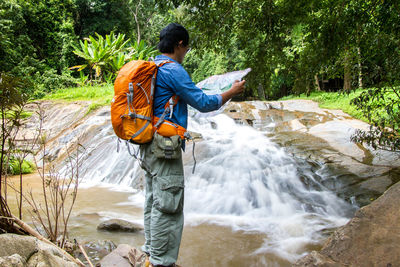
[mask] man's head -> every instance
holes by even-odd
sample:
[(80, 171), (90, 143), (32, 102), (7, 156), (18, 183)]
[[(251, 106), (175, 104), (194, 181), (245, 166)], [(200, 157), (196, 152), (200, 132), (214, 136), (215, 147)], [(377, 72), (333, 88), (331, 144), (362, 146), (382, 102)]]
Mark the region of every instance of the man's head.
[(189, 49), (189, 35), (186, 29), (182, 25), (175, 23), (171, 23), (161, 30), (160, 35), (160, 41), (158, 45), (158, 49), (161, 53), (166, 54), (174, 54), (175, 59), (181, 64), (185, 55)]

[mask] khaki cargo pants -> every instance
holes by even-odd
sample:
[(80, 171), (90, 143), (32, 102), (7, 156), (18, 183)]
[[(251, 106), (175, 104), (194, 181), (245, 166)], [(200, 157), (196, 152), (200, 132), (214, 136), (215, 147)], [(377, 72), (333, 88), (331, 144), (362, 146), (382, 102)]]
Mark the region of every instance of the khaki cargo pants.
[(143, 251), (150, 255), (150, 262), (154, 265), (162, 265), (167, 266), (172, 264), (177, 261), (182, 234), (184, 219), (183, 213), (184, 191), (184, 174), (182, 160), (182, 151), (179, 152), (180, 156), (176, 159), (157, 159), (152, 151), (152, 146), (156, 145), (154, 140), (149, 144), (141, 145), (140, 149), (142, 159), (150, 172), (145, 171), (146, 187), (144, 214), (145, 243), (142, 247)]

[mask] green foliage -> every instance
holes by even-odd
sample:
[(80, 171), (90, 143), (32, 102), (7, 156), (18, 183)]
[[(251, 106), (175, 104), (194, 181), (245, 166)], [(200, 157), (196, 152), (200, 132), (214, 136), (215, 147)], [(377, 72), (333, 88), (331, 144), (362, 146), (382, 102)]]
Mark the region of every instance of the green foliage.
[(376, 149), (377, 148), (400, 152), (400, 87), (380, 87), (378, 88), (371, 88), (361, 93), (357, 98), (353, 99), (351, 103), (355, 105), (367, 118), (368, 122), (372, 124), (369, 131), (358, 130), (355, 135), (352, 136), (352, 140), (356, 142), (365, 143)]
[(147, 60), (157, 52), (153, 48), (148, 46), (142, 41), (135, 43), (129, 47), (126, 47), (130, 39), (125, 40), (125, 34), (120, 34), (116, 35), (112, 32), (104, 37), (96, 33), (96, 37), (90, 36), (83, 41), (80, 41), (80, 49), (76, 47), (74, 53), (85, 60), (87, 64), (78, 65), (71, 67), (71, 70), (75, 69), (80, 72), (80, 81), (87, 80), (82, 72), (82, 71), (88, 67), (89, 69), (89, 81), (102, 82), (111, 83), (116, 77), (118, 71), (127, 61), (140, 59)]
[[(154, 57), (158, 52), (155, 48), (155, 47), (148, 46), (142, 39), (139, 43), (135, 42), (132, 45), (131, 43), (127, 49), (128, 53), (127, 61), (128, 60), (147, 60), (151, 57)], [(119, 69), (120, 68), (116, 69), (119, 70)]]
[(68, 70), (65, 70), (61, 76), (57, 74), (54, 69), (49, 69), (45, 71), (44, 70), (43, 74), (37, 73), (32, 77), (35, 83), (35, 88), (34, 93), (32, 97), (36, 99), (40, 98), (53, 91), (59, 88), (63, 88), (67, 86), (74, 86), (77, 82), (75, 78), (73, 78)]
[(74, 84), (72, 77), (65, 72), (66, 67), (73, 63), (72, 44), (76, 38), (73, 27), (72, 13), (73, 5), (71, 0), (53, 0), (49, 1), (39, 0), (34, 1), (10, 0), (0, 1), (0, 29), (2, 33), (0, 39), (0, 72), (11, 72), (14, 76), (23, 77), (30, 82), (28, 90), (35, 93), (36, 98), (50, 91), (59, 86), (68, 86)]
[(5, 73), (0, 73), (0, 101), (1, 115), (3, 116), (9, 112), (15, 112), (22, 106), (26, 103), (29, 98), (29, 93), (26, 89), (27, 82), (26, 81)]
[(270, 86), (271, 88), (267, 97), (267, 98), (271, 99), (275, 99), (286, 95), (290, 92), (292, 87), (293, 87), (294, 79), (291, 73), (290, 73), (285, 69), (276, 69), (271, 76), (271, 81)]
[(16, 1), (0, 1), (0, 33), (1, 31), (0, 40), (0, 72), (10, 72), (18, 63), (18, 62), (23, 60), (24, 56), (31, 54), (35, 51), (27, 34), (27, 30), (25, 27), (26, 23), (24, 17), (24, 11), (22, 6)]
[(24, 160), (20, 167), (20, 162), (16, 159), (15, 158), (11, 158), (9, 162), (9, 168), (8, 166), (9, 172), (10, 174), (15, 175), (22, 174), (26, 174), (33, 173), (36, 169), (36, 165), (33, 163), (27, 160)]
[(185, 56), (184, 66), (191, 75), (192, 80), (196, 83), (201, 81), (210, 76), (218, 74), (222, 74), (228, 72), (226, 64), (227, 59), (225, 55), (222, 53), (217, 54), (217, 53), (210, 51), (204, 51), (193, 49), (190, 53)]
[(92, 35), (94, 35), (96, 32), (103, 36), (113, 31), (123, 33), (129, 36), (133, 28), (131, 23), (132, 17), (128, 7), (126, 6), (125, 1), (109, 0), (74, 0), (75, 4), (75, 14), (76, 14), (74, 23), (76, 35), (82, 37)]
[[(104, 38), (100, 35), (96, 33), (97, 38), (90, 36), (83, 41), (85, 42), (80, 41), (80, 49), (75, 47), (74, 53), (85, 60), (88, 63), (81, 65), (74, 66), (69, 69), (76, 69), (79, 71), (81, 71), (87, 67), (89, 68), (89, 74), (90, 80), (99, 79), (101, 82), (104, 81), (104, 73), (108, 68), (112, 68), (114, 61), (113, 59), (121, 55), (121, 53), (129, 40), (125, 41), (125, 34), (120, 34), (116, 35), (112, 32)], [(95, 75), (93, 78), (93, 70)]]

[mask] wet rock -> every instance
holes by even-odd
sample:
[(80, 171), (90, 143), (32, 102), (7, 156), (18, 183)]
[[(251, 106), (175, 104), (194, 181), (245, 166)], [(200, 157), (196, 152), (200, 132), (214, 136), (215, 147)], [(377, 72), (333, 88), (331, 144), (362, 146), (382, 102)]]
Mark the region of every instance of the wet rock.
[(102, 259), (96, 266), (107, 267), (114, 267), (112, 266), (119, 267), (140, 267), (144, 266), (144, 263), (146, 259), (146, 255), (138, 250), (126, 244), (121, 244), (113, 251)]
[[(47, 134), (47, 139), (52, 139), (61, 133), (66, 129), (73, 128), (76, 124), (79, 121), (85, 116), (88, 109), (90, 102), (80, 101), (76, 103), (72, 103), (49, 101), (43, 101), (40, 103), (44, 113), (44, 120), (43, 129)], [(21, 129), (19, 134), (22, 136), (33, 137), (35, 131), (39, 124), (39, 117), (36, 113), (37, 109), (37, 105), (33, 104), (27, 105), (27, 111), (33, 112), (33, 114), (29, 119), (28, 123), (25, 125), (26, 129)]]
[(315, 251), (312, 251), (312, 252), (298, 261), (292, 266), (297, 267), (317, 267), (315, 266), (324, 267), (341, 267), (346, 266), (339, 263), (335, 262), (328, 257), (322, 255)]
[(351, 136), (355, 131), (356, 127), (354, 125), (355, 120), (342, 120), (338, 121), (331, 121), (319, 124), (310, 128), (307, 132), (328, 142), (328, 144), (340, 153), (346, 155), (350, 156), (357, 159), (357, 160), (362, 161), (365, 156), (364, 150), (349, 140)]
[(25, 262), (35, 253), (38, 251), (37, 245), (36, 243), (37, 239), (27, 236), (21, 236), (13, 234), (2, 234), (0, 237), (0, 257), (9, 256), (16, 254), (20, 255)]
[(388, 189), (391, 184), (392, 186), (392, 181), (388, 175), (385, 176), (377, 177), (376, 177), (369, 179), (361, 183), (360, 182), (360, 187), (363, 189), (374, 191), (381, 194), (383, 193)]
[(305, 132), (307, 131), (307, 127), (303, 124), (297, 119), (292, 120), (289, 124), (289, 125), (293, 131), (298, 131)]
[(23, 236), (12, 234), (2, 234), (0, 237), (0, 248), (1, 266), (17, 266), (21, 263), (28, 267), (50, 267), (59, 266), (74, 267), (78, 265), (69, 258), (66, 257), (63, 251), (59, 248), (57, 246), (45, 243), (32, 236)]
[(112, 231), (131, 232), (135, 232), (142, 231), (144, 226), (120, 219), (112, 219), (103, 222), (98, 225), (97, 228), (98, 230), (107, 231)]
[[(357, 211), (354, 217), (349, 223), (335, 231), (327, 241), (319, 253), (314, 252), (303, 258), (298, 261), (294, 266), (331, 266), (329, 265), (324, 265), (327, 261), (317, 261), (321, 259), (329, 260), (339, 264), (351, 266), (399, 266), (400, 260), (400, 215), (399, 211), (400, 201), (400, 183), (397, 183), (388, 190), (380, 197), (369, 205), (364, 207)], [(318, 262), (318, 264), (311, 265), (307, 265), (306, 262)]]
[(24, 259), (18, 254), (14, 254), (10, 256), (8, 256), (0, 257), (0, 267), (23, 267), (25, 263)]
[(129, 261), (128, 256), (129, 251), (133, 248), (132, 247), (126, 244), (121, 244), (113, 251), (109, 254), (103, 258), (97, 266), (106, 267), (116, 266), (117, 267), (132, 267), (132, 266)]
[[(99, 240), (97, 241), (92, 241), (85, 243), (82, 245), (93, 264), (94, 264), (98, 262), (107, 255), (117, 248), (117, 247), (114, 242), (113, 242), (109, 240)], [(75, 257), (79, 258), (83, 263), (87, 264), (87, 261), (83, 254), (79, 248), (76, 248), (73, 253), (74, 253)]]

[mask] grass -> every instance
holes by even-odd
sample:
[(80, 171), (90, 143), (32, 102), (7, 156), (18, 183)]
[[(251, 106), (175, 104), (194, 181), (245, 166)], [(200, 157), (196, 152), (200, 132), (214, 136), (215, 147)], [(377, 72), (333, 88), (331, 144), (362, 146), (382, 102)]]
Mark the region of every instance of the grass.
[(70, 101), (83, 100), (87, 101), (102, 100), (111, 100), (113, 96), (113, 87), (112, 83), (107, 85), (99, 86), (91, 86), (73, 87), (62, 89), (57, 90), (53, 93), (46, 96), (42, 99), (55, 100), (61, 100), (59, 99)]
[(103, 106), (109, 105), (114, 93), (112, 84), (106, 84), (108, 85), (87, 86), (77, 87), (73, 87), (62, 89), (57, 90), (53, 93), (48, 95), (43, 98), (45, 100), (54, 100), (77, 101), (91, 101), (87, 113), (89, 113)]
[(319, 107), (329, 109), (339, 109), (350, 115), (355, 118), (368, 122), (366, 118), (362, 114), (361, 110), (358, 110), (356, 106), (350, 104), (350, 101), (354, 98), (360, 95), (363, 89), (359, 89), (348, 94), (344, 93), (332, 92), (312, 92), (308, 97), (305, 93), (298, 96), (291, 95), (284, 97), (278, 100), (288, 100), (301, 99), (312, 100), (319, 103)]

